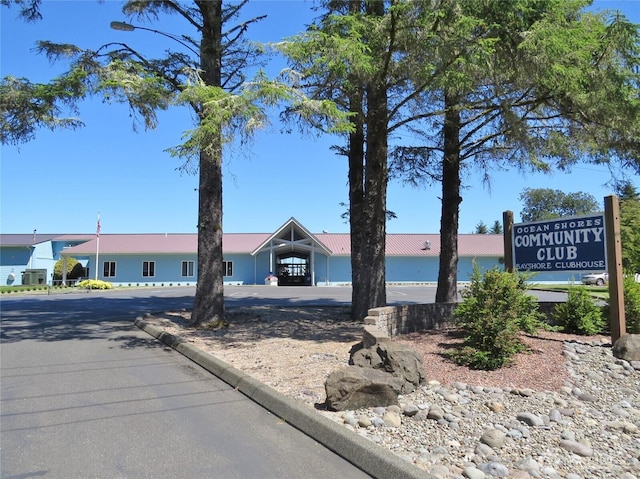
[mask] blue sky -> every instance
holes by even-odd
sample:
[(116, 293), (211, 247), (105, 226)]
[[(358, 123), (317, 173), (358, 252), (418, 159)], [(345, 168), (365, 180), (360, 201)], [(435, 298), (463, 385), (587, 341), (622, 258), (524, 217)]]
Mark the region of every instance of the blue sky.
[[(179, 144), (182, 133), (193, 125), (187, 109), (162, 112), (157, 130), (134, 133), (128, 110), (124, 106), (92, 100), (81, 105), (80, 117), (87, 126), (76, 131), (39, 131), (34, 141), (18, 146), (2, 146), (0, 173), (0, 233), (87, 233), (95, 231), (97, 213), (101, 214), (102, 233), (192, 233), (197, 231), (197, 177), (179, 173), (180, 160), (172, 158), (163, 150)], [(257, 135), (251, 147), (224, 157), (223, 228), (225, 232), (272, 232), (293, 216), (313, 232), (348, 232), (348, 225), (341, 217), (348, 198), (346, 160), (330, 151), (331, 144), (341, 144), (341, 139), (306, 137), (296, 133), (282, 134), (277, 125)], [(16, 9), (0, 8), (1, 45), (0, 74), (45, 81), (64, 71), (64, 65), (52, 64), (32, 51), (36, 40), (52, 40), (94, 49), (106, 42), (122, 41), (143, 52), (176, 47), (174, 42), (146, 31), (120, 32), (109, 29), (110, 20), (125, 21), (119, 1), (43, 1), (43, 21), (30, 24), (16, 19)], [(506, 210), (514, 211), (517, 222), (522, 206), (517, 198), (524, 188), (553, 188), (568, 192), (585, 191), (600, 199), (611, 194), (609, 171), (604, 167), (582, 165), (565, 174), (541, 175), (506, 171), (493, 173), (490, 188), (483, 183), (479, 173), (466, 176), (460, 218), (460, 233), (470, 233), (481, 220), (490, 226)], [(440, 218), (440, 185), (415, 189), (391, 182), (388, 191), (388, 208), (398, 215), (386, 227), (389, 233), (438, 233)], [(245, 16), (268, 14), (268, 18), (250, 30), (250, 38), (261, 41), (276, 41), (304, 30), (313, 17), (310, 0), (252, 0), (245, 10)], [(640, 24), (640, 0), (596, 1), (594, 8), (621, 10), (633, 21)], [(180, 22), (174, 18), (148, 26), (167, 32), (182, 33)]]

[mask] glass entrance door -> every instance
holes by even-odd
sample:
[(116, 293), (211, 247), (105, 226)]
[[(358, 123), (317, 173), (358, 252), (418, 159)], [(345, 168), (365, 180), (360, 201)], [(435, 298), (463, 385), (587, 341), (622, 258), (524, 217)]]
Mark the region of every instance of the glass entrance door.
[(307, 286), (311, 285), (310, 263), (309, 256), (301, 253), (292, 253), (286, 256), (279, 256), (277, 259), (277, 269), (278, 285), (285, 286), (299, 285), (300, 286)]

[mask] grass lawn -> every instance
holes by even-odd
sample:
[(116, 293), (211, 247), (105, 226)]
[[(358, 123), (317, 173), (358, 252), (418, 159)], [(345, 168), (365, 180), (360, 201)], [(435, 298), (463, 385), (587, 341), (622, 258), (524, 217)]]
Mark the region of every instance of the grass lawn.
[(609, 288), (607, 285), (603, 286), (588, 286), (580, 284), (569, 284), (564, 283), (560, 284), (534, 284), (530, 285), (529, 289), (536, 290), (556, 291), (563, 292), (567, 292), (570, 288), (579, 286), (584, 287), (589, 291), (590, 295), (597, 299), (605, 301), (609, 299)]

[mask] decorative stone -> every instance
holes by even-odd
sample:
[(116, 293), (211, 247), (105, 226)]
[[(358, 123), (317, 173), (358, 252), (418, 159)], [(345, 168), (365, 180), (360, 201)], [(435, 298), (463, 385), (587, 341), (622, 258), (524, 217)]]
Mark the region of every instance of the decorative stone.
[(462, 473), (463, 476), (468, 479), (485, 479), (486, 477), (485, 473), (479, 469), (476, 469), (478, 468), (471, 466), (467, 466), (469, 467), (465, 467)]
[(403, 394), (413, 392), (420, 385), (424, 383), (426, 379), (426, 375), (420, 355), (411, 347), (403, 344), (392, 342), (382, 342), (376, 344), (369, 348), (363, 348), (352, 350), (349, 363), (363, 368), (371, 368), (385, 371), (403, 380), (402, 390), (399, 392)]
[(560, 446), (565, 449), (573, 453), (582, 457), (589, 457), (593, 456), (594, 451), (586, 445), (579, 442), (568, 440), (560, 440)]
[(539, 463), (535, 459), (528, 457), (515, 462), (515, 467), (521, 470), (532, 471), (538, 471), (540, 467)]
[(342, 369), (334, 371), (330, 374), (325, 383), (326, 405), (329, 410), (339, 411), (397, 404), (399, 394), (402, 388), (403, 380), (389, 373), (375, 369), (350, 366)]
[(532, 413), (526, 412), (522, 412), (517, 414), (517, 420), (525, 423), (530, 426), (543, 426), (544, 422), (542, 418)]
[(401, 417), (398, 413), (391, 411), (387, 411), (383, 416), (382, 418), (386, 426), (393, 427), (400, 427), (401, 425)]
[(371, 419), (367, 417), (362, 417), (358, 419), (358, 425), (361, 427), (366, 428), (372, 425), (373, 424)]
[(640, 334), (623, 334), (615, 343), (613, 347), (613, 354), (616, 358), (623, 359), (630, 362), (633, 361), (640, 361)]
[(489, 446), (493, 449), (501, 447), (504, 443), (506, 438), (506, 434), (494, 428), (490, 428), (485, 430), (479, 441)]
[(414, 405), (408, 405), (404, 407), (403, 412), (404, 415), (410, 417), (415, 416), (420, 410), (418, 406)]
[(496, 462), (490, 462), (484, 463), (479, 465), (478, 468), (484, 473), (494, 477), (509, 477), (509, 471), (507, 467), (500, 463)]
[(491, 401), (486, 403), (486, 405), (490, 410), (494, 412), (499, 413), (503, 412), (505, 408), (503, 404), (497, 401)]
[(436, 405), (432, 405), (429, 409), (429, 411), (427, 415), (428, 419), (437, 420), (443, 419), (444, 415), (444, 411), (443, 410), (440, 406)]
[(561, 412), (557, 409), (554, 409), (550, 411), (549, 415), (549, 419), (550, 421), (558, 423), (562, 420), (562, 416)]

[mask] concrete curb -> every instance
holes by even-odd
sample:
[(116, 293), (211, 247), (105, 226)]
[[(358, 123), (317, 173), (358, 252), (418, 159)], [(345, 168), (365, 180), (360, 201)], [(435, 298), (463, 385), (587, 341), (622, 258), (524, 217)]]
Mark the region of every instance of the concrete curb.
[(198, 349), (180, 338), (146, 322), (141, 318), (137, 318), (134, 323), (139, 328), (193, 361), (275, 415), (293, 426), (376, 479), (436, 479), (435, 477), (377, 445), (284, 395), (215, 357)]

